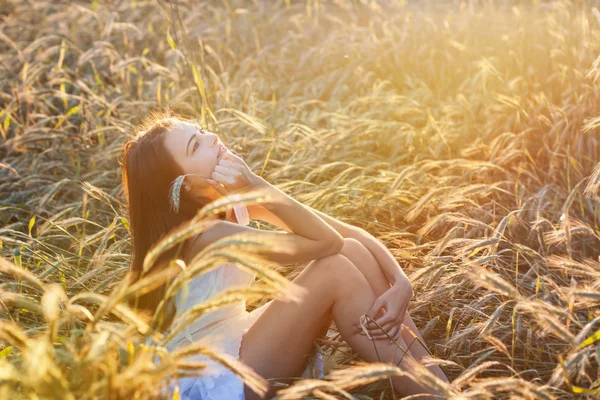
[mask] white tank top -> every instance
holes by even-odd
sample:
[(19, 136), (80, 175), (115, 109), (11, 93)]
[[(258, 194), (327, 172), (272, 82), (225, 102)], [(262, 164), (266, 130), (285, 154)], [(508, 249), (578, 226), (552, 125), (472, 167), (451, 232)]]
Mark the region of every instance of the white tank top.
[[(184, 299), (185, 288), (180, 289), (176, 296), (176, 312), (174, 321), (182, 314), (194, 306), (202, 303), (214, 297), (227, 288), (236, 285), (244, 285), (249, 286), (255, 280), (255, 275), (238, 267), (233, 263), (224, 263), (219, 266), (188, 281), (187, 295)], [(245, 300), (207, 312), (198, 318), (174, 338), (172, 342), (177, 342), (182, 336), (192, 341), (196, 338), (204, 336), (215, 329), (222, 323), (237, 315), (247, 313)], [(233, 207), (238, 223), (248, 225), (249, 217), (247, 208), (243, 205)]]

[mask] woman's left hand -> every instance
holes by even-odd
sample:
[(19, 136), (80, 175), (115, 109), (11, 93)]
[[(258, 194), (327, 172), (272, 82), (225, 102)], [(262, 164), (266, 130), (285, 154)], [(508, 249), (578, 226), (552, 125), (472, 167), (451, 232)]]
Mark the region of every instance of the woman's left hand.
[[(396, 340), (401, 336), (402, 330), (402, 326), (409, 303), (413, 295), (412, 285), (408, 279), (402, 279), (393, 285), (376, 300), (371, 308), (367, 313), (373, 319), (383, 328), (388, 335)], [(365, 322), (365, 326), (371, 337), (375, 339), (389, 338), (372, 320), (368, 319)], [(385, 314), (376, 318), (382, 307), (386, 310)], [(366, 335), (358, 322), (359, 334)]]

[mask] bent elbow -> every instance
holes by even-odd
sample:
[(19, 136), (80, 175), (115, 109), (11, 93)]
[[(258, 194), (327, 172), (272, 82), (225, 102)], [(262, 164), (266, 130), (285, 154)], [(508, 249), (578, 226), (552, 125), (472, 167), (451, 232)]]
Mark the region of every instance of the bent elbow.
[(331, 255), (337, 254), (341, 252), (344, 245), (344, 240), (342, 236), (338, 234), (336, 234), (334, 239), (330, 242), (329, 243), (326, 251), (328, 256)]

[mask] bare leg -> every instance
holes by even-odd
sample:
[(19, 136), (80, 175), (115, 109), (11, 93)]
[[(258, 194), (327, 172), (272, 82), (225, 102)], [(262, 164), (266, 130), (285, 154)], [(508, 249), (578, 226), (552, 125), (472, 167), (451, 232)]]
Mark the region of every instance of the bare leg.
[[(353, 326), (358, 321), (360, 316), (368, 311), (377, 298), (365, 277), (349, 259), (339, 253), (331, 256), (312, 261), (293, 281), (307, 289), (308, 295), (301, 304), (281, 301), (279, 298), (272, 301), (243, 337), (239, 358), (266, 379), (299, 376), (306, 364), (305, 355), (310, 352), (315, 339), (323, 332), (324, 326), (329, 326), (332, 316), (343, 338), (365, 360), (373, 362), (390, 362), (396, 365), (404, 355), (395, 344), (388, 343), (388, 338), (374, 341), (357, 333)], [(396, 391), (403, 395), (422, 393), (438, 394), (434, 390), (422, 387), (408, 377), (393, 377), (392, 381)], [(245, 392), (247, 400), (258, 399), (257, 395), (246, 387)], [(410, 371), (409, 361), (406, 356), (398, 367)], [(274, 395), (275, 388), (271, 388), (266, 397)], [(399, 343), (406, 348), (404, 341), (400, 338)]]
[[(373, 254), (356, 239), (345, 238), (343, 247), (340, 253), (348, 258), (364, 275), (376, 296), (378, 297), (390, 288), (390, 284)], [(421, 344), (407, 329), (402, 329), (402, 338), (410, 348), (409, 352), (417, 361), (421, 361), (424, 356), (428, 356), (429, 352)], [(426, 342), (407, 311), (403, 324), (408, 328), (424, 343)], [(448, 378), (438, 365), (427, 367), (430, 371), (445, 382), (449, 382)], [(382, 331), (378, 329), (377, 336), (388, 338)]]

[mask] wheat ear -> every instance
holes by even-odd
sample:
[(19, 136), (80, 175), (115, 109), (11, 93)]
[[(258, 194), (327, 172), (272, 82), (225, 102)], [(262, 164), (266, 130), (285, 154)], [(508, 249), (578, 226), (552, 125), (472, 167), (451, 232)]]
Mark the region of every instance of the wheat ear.
[(178, 213), (180, 205), (181, 189), (183, 185), (186, 176), (198, 176), (206, 179), (210, 179), (210, 178), (197, 174), (183, 174), (176, 177), (173, 181), (170, 186), (169, 193), (169, 199), (170, 205), (174, 212)]
[(179, 210), (180, 200), (180, 192), (186, 175), (179, 175), (172, 183), (170, 187), (169, 194), (169, 200), (171, 208), (177, 214)]

